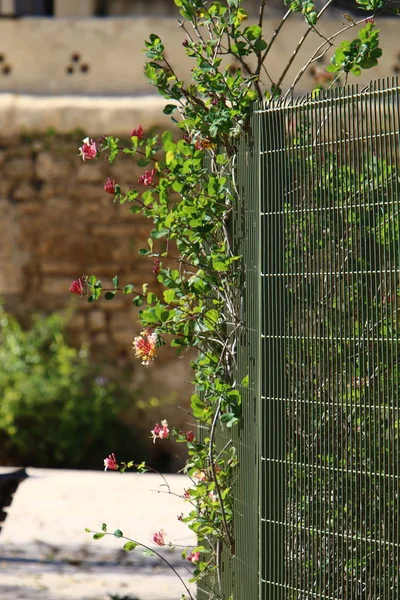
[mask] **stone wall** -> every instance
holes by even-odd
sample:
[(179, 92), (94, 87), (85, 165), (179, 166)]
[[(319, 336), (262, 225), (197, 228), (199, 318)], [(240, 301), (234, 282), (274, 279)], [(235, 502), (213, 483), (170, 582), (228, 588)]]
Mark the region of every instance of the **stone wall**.
[[(88, 344), (94, 361), (102, 366), (103, 375), (117, 375), (130, 385), (135, 397), (148, 407), (159, 401), (163, 408), (143, 412), (145, 426), (168, 416), (175, 423), (187, 421), (187, 415), (177, 408), (177, 404), (186, 406), (192, 392), (189, 353), (178, 359), (175, 350), (167, 346), (161, 347), (156, 365), (146, 368), (135, 358), (131, 345), (133, 337), (141, 330), (138, 324), (138, 309), (132, 305), (130, 297), (117, 297), (112, 301), (101, 300), (94, 305), (69, 293), (70, 282), (83, 274), (95, 274), (106, 286), (117, 273), (123, 285), (149, 283), (149, 289), (157, 290), (158, 284), (152, 270), (152, 259), (138, 256), (138, 248), (146, 245), (150, 227), (146, 220), (129, 212), (129, 205), (114, 203), (113, 198), (102, 189), (108, 175), (119, 182), (122, 188), (136, 182), (143, 169), (139, 169), (132, 158), (122, 155), (112, 167), (105, 158), (85, 163), (77, 155), (84, 133), (61, 134), (52, 130), (47, 133), (19, 134), (0, 138), (0, 294), (8, 310), (25, 321), (33, 312), (49, 313), (56, 310), (73, 310), (69, 327), (69, 337), (74, 345)], [(138, 124), (135, 119), (126, 132)]]

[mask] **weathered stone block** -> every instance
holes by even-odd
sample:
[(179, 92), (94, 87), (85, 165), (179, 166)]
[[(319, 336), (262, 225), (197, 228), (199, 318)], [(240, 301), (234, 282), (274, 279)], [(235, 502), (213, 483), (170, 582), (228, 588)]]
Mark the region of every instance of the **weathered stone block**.
[(71, 279), (68, 277), (58, 276), (60, 277), (49, 277), (45, 279), (41, 286), (41, 290), (43, 294), (58, 295), (65, 295), (66, 299), (68, 297), (68, 293), (69, 287), (71, 283)]
[(84, 331), (86, 326), (85, 315), (81, 313), (74, 313), (68, 322), (67, 329), (70, 331)]
[(103, 162), (98, 161), (88, 163), (80, 164), (77, 171), (77, 179), (79, 182), (90, 183), (98, 183), (105, 182), (107, 178), (106, 178), (105, 174), (107, 170)]
[(12, 188), (12, 196), (14, 200), (19, 201), (30, 201), (35, 200), (37, 195), (37, 191), (33, 185), (28, 181), (21, 181), (21, 183)]
[(47, 152), (42, 152), (37, 156), (36, 165), (36, 175), (39, 180), (47, 181), (56, 180), (61, 181), (71, 174), (70, 162), (63, 157)]
[(32, 158), (16, 157), (12, 157), (7, 160), (7, 177), (14, 180), (17, 179), (23, 179), (28, 180), (32, 178), (34, 174), (34, 164)]
[(100, 331), (106, 329), (106, 317), (103, 311), (94, 309), (88, 313), (88, 325), (90, 330), (94, 332)]
[[(111, 334), (112, 340), (117, 344), (125, 347), (129, 350), (131, 350), (131, 344), (133, 340), (135, 334), (132, 327), (132, 329), (128, 326), (124, 329), (113, 330)], [(134, 357), (134, 352), (132, 349), (132, 360)]]

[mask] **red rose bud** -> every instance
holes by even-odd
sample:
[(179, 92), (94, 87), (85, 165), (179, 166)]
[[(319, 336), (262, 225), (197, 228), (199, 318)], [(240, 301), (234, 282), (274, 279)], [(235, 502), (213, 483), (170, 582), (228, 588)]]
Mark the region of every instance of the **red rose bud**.
[(72, 293), (82, 296), (85, 294), (85, 291), (83, 283), (82, 278), (78, 278), (78, 279), (72, 282), (68, 290)]
[(195, 437), (193, 432), (192, 431), (188, 431), (187, 433), (186, 431), (186, 440), (189, 442), (193, 442)]
[(153, 268), (152, 270), (155, 275), (158, 275), (160, 272), (161, 267), (161, 263), (159, 259), (157, 258), (155, 258), (153, 264)]
[(108, 177), (107, 181), (104, 185), (104, 189), (107, 193), (111, 194), (115, 194), (116, 190), (116, 181), (111, 179), (112, 178)]
[(131, 137), (137, 137), (139, 140), (143, 138), (143, 129), (141, 125), (137, 126), (139, 127), (133, 129), (131, 132)]

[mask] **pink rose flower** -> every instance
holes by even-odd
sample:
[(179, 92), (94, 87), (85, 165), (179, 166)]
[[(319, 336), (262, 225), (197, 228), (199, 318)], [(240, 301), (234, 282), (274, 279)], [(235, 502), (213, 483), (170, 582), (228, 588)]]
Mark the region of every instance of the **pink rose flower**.
[(78, 279), (73, 281), (70, 286), (69, 289), (70, 292), (81, 296), (85, 295), (85, 290), (82, 278), (78, 278)]
[(113, 453), (109, 455), (109, 457), (104, 459), (105, 472), (107, 469), (114, 470), (118, 470), (118, 464), (114, 453)]
[(139, 140), (143, 138), (143, 129), (141, 125), (137, 126), (139, 127), (133, 129), (131, 132), (131, 137), (137, 137)]
[(165, 534), (164, 530), (160, 530), (160, 531), (154, 533), (152, 538), (155, 543), (160, 546), (164, 546), (165, 544)]
[(158, 422), (152, 431), (151, 429), (152, 439), (153, 437), (153, 442), (154, 444), (157, 438), (162, 439), (167, 439), (169, 436), (169, 431), (168, 424), (167, 420), (163, 420), (159, 426)]
[(104, 189), (107, 193), (111, 194), (115, 194), (116, 188), (116, 181), (111, 179), (112, 178), (108, 177), (107, 181), (104, 185)]
[(195, 564), (199, 562), (200, 558), (200, 553), (198, 552), (191, 552), (191, 554), (186, 557), (188, 561), (189, 561), (193, 564)]
[(144, 174), (139, 177), (138, 182), (140, 184), (145, 185), (143, 186), (148, 186), (152, 185), (153, 181), (153, 177), (155, 173), (155, 172), (154, 168), (150, 171), (146, 170)]
[(83, 145), (79, 148), (80, 152), (79, 156), (82, 156), (83, 160), (90, 160), (96, 158), (97, 154), (97, 151), (96, 144), (92, 139), (91, 141), (88, 137), (83, 140)]

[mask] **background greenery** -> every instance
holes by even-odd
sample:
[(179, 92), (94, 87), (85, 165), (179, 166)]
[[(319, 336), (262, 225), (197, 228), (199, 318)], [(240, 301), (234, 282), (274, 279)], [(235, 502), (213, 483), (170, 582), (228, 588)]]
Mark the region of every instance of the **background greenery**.
[(37, 315), (33, 317), (30, 326), (26, 329), (0, 305), (0, 462), (4, 465), (27, 465), (45, 467), (88, 468), (102, 468), (102, 459), (117, 447), (121, 453), (146, 455), (140, 437), (144, 440), (145, 434), (138, 435), (135, 427), (125, 425), (118, 417), (126, 406), (132, 406), (134, 400), (128, 390), (120, 384), (99, 375), (99, 368), (92, 367), (87, 349), (75, 349), (67, 343), (64, 333), (67, 318), (57, 313), (45, 317)]

